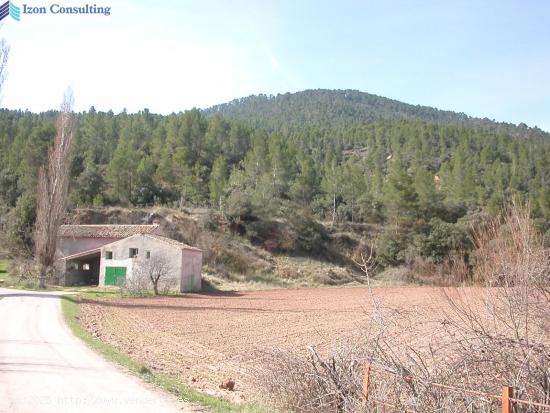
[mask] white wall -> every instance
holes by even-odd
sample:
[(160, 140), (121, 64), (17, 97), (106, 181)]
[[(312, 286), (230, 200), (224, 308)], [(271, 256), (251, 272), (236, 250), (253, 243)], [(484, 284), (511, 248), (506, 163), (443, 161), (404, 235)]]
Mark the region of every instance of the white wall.
[(202, 287), (202, 278), (201, 274), (202, 264), (202, 251), (186, 250), (184, 248), (182, 256), (182, 268), (180, 288), (180, 292), (193, 291), (200, 291)]
[[(142, 235), (135, 235), (119, 241), (113, 244), (104, 246), (101, 251), (100, 285), (104, 285), (105, 279), (105, 267), (109, 266), (118, 267), (126, 266), (126, 279), (132, 278), (134, 268), (146, 259), (146, 251), (150, 251), (152, 257), (161, 253), (166, 258), (172, 271), (169, 277), (179, 280), (182, 271), (181, 260), (182, 253), (181, 249), (156, 239)], [(138, 257), (134, 258), (129, 257), (129, 248), (138, 248)], [(109, 260), (105, 259), (106, 251), (112, 251), (113, 255), (113, 259)], [(179, 288), (179, 281), (176, 286)]]
[[(119, 241), (101, 248), (101, 259), (99, 285), (105, 285), (105, 267), (126, 267), (126, 279), (132, 277), (134, 269), (146, 260), (146, 251), (150, 251), (151, 258), (159, 254), (165, 257), (172, 271), (169, 277), (176, 280), (176, 287), (180, 292), (191, 291), (200, 291), (202, 284), (201, 270), (202, 266), (202, 252), (193, 250), (183, 249), (179, 247), (145, 235), (135, 235)], [(138, 248), (138, 257), (134, 258), (129, 258), (129, 248)], [(107, 250), (113, 252), (113, 259), (109, 260), (105, 259)]]

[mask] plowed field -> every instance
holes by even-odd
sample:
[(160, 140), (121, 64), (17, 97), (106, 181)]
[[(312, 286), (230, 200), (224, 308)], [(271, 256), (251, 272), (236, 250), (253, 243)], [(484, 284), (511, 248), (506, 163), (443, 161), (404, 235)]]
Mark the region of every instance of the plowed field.
[[(309, 289), (232, 292), (220, 294), (191, 294), (180, 297), (170, 297), (89, 301), (81, 305), (81, 322), (92, 334), (151, 367), (177, 375), (182, 382), (208, 393), (236, 400), (249, 399), (254, 393), (254, 369), (262, 364), (262, 356), (266, 350), (277, 348), (304, 350), (310, 344), (321, 350), (359, 337), (369, 319), (371, 298), (367, 289), (361, 288)], [(426, 288), (382, 288), (373, 290), (375, 295), (393, 307), (404, 309), (424, 308), (438, 298), (438, 290)], [(219, 383), (230, 378), (236, 382), (236, 391), (231, 392), (219, 389)], [(422, 335), (415, 332), (412, 338)]]

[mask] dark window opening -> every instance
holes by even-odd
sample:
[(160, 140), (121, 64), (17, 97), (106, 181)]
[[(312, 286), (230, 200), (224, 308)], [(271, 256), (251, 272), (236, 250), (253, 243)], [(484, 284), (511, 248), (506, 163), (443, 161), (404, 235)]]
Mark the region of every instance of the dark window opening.
[(106, 251), (105, 254), (105, 259), (111, 260), (112, 258), (113, 260), (113, 252), (111, 251)]
[(150, 251), (146, 251), (146, 258), (149, 259), (150, 259), (151, 255)]
[(138, 249), (136, 248), (130, 248), (129, 251), (129, 258), (134, 258), (138, 256)]

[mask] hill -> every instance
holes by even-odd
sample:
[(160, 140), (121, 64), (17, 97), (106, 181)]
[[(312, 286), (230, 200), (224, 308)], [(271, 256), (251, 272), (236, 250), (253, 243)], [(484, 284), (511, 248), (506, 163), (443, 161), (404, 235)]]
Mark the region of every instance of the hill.
[[(177, 212), (199, 208), (205, 210), (202, 229), (213, 239), (204, 249), (215, 251), (217, 272), (225, 276), (254, 278), (260, 274), (282, 274), (277, 270), (265, 271), (264, 264), (271, 266), (280, 259), (308, 264), (311, 272), (320, 263), (349, 268), (351, 256), (359, 245), (375, 248), (379, 271), (396, 267), (421, 273), (442, 274), (447, 261), (461, 259), (470, 269), (473, 246), (469, 231), (472, 225), (498, 213), (512, 199), (529, 203), (538, 228), (550, 243), (550, 139), (540, 130), (475, 119), (460, 114), (419, 107), (351, 91), (307, 91), (302, 93), (245, 99), (204, 112), (197, 110), (163, 116), (145, 110), (135, 114), (89, 111), (76, 114), (75, 145), (70, 173), (69, 208), (166, 208)], [(55, 112), (35, 113), (4, 110), (0, 112), (0, 250), (8, 250), (14, 255), (32, 252), (38, 167), (44, 163), (55, 132)], [(244, 259), (250, 246), (260, 258), (257, 266)], [(298, 272), (293, 266), (284, 272)]]
[(384, 97), (355, 90), (335, 90), (317, 89), (271, 96), (260, 94), (233, 100), (227, 103), (214, 106), (205, 110), (206, 114), (219, 114), (226, 118), (247, 122), (256, 127), (266, 127), (272, 130), (280, 130), (281, 128), (310, 126), (335, 127), (378, 120), (417, 120), (441, 124), (458, 124), (470, 127), (481, 128), (496, 133), (501, 133), (524, 138), (550, 138), (550, 134), (536, 127), (531, 128), (524, 124), (516, 125), (509, 123), (498, 122), (485, 118), (477, 118), (461, 113), (437, 109), (429, 106), (413, 105)]

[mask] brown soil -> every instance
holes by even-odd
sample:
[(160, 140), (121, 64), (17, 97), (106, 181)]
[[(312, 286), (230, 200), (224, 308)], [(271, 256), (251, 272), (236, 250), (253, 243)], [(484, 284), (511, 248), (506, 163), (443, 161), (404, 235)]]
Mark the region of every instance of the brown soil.
[[(81, 307), (81, 323), (95, 336), (153, 368), (176, 375), (185, 384), (213, 395), (221, 395), (237, 402), (254, 396), (254, 369), (262, 365), (262, 354), (274, 348), (303, 350), (312, 344), (321, 351), (359, 337), (369, 320), (371, 297), (366, 288), (327, 288), (323, 289), (308, 289), (231, 292), (216, 294), (191, 294), (181, 297), (170, 297), (87, 301)], [(439, 299), (439, 290), (430, 288), (381, 288), (372, 290), (374, 295), (393, 307), (408, 310), (424, 308)], [(231, 380), (235, 381), (235, 391), (220, 389), (220, 384)], [(417, 331), (411, 339), (423, 336)]]

